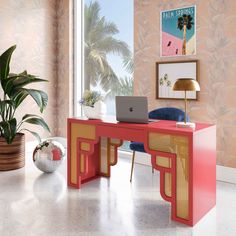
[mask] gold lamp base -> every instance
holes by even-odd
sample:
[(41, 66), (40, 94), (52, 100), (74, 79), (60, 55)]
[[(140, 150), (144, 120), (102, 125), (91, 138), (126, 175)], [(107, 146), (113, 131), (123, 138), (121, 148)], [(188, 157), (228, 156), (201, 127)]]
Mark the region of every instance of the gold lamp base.
[(194, 130), (195, 126), (195, 123), (188, 122), (184, 123), (186, 122), (177, 122), (176, 125), (176, 127), (183, 128), (193, 128)]

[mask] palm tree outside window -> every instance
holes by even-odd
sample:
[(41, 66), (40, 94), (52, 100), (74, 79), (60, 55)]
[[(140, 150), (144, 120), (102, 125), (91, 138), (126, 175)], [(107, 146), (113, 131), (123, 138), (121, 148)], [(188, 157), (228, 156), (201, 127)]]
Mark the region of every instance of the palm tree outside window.
[(133, 28), (133, 0), (112, 0), (114, 1), (102, 0), (98, 1), (94, 0), (84, 0), (84, 12), (83, 16), (84, 22), (84, 40), (83, 44), (84, 54), (84, 90), (89, 89), (97, 90), (106, 95), (106, 99), (108, 114), (114, 114), (114, 97), (117, 95), (133, 95)]

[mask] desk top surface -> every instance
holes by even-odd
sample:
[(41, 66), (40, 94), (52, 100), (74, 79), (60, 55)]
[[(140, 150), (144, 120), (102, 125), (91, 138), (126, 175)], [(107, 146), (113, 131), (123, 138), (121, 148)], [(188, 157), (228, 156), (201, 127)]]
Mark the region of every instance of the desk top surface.
[(151, 131), (154, 130), (166, 131), (170, 131), (180, 133), (185, 133), (192, 134), (207, 128), (215, 126), (214, 124), (200, 123), (195, 123), (196, 125), (195, 129), (189, 128), (182, 128), (176, 127), (176, 121), (164, 120), (158, 120), (147, 124), (133, 123), (118, 122), (115, 117), (116, 116), (107, 116), (100, 120), (101, 119), (88, 119), (85, 117), (79, 117), (69, 118), (68, 120), (71, 122), (76, 122), (88, 124), (100, 125), (109, 126), (113, 126), (122, 128), (143, 129), (147, 129)]

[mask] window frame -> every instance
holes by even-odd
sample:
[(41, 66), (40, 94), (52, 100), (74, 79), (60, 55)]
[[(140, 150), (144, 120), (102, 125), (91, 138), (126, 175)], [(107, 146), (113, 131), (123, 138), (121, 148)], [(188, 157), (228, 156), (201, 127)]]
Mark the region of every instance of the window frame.
[(83, 6), (84, 2), (83, 0), (79, 1), (75, 0), (73, 2), (74, 9), (73, 14), (73, 49), (74, 47), (73, 60), (74, 73), (73, 80), (74, 86), (73, 91), (74, 95), (73, 102), (73, 110), (74, 116), (81, 116), (82, 114), (82, 107), (79, 108), (79, 98), (82, 97), (83, 90), (84, 84), (83, 85), (84, 64), (83, 55), (84, 57), (83, 48)]

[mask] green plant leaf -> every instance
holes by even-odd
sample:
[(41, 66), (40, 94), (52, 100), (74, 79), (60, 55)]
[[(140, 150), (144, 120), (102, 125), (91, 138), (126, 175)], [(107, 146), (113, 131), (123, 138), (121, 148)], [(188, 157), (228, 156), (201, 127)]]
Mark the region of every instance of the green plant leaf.
[[(27, 71), (23, 71), (23, 72), (17, 75), (13, 74), (12, 78), (13, 77), (17, 76), (17, 77), (13, 82), (14, 86), (20, 86), (18, 87), (22, 86), (21, 87), (28, 85), (29, 83), (40, 82), (48, 82), (48, 80), (41, 79), (38, 77), (34, 75), (28, 74), (27, 75)], [(10, 76), (9, 78), (11, 78)]]
[(18, 91), (14, 96), (12, 99), (15, 101), (16, 107), (16, 108), (19, 107), (19, 106), (24, 100), (28, 95), (28, 93), (26, 93), (26, 92), (22, 90), (23, 91)]
[(0, 117), (2, 121), (10, 120), (14, 117), (15, 109), (15, 102), (11, 100), (1, 100), (0, 98)]
[(16, 104), (16, 107), (18, 107), (27, 96), (30, 95), (35, 101), (39, 107), (41, 112), (41, 114), (46, 107), (48, 102), (48, 95), (44, 92), (39, 90), (31, 89), (22, 88), (18, 90), (18, 91), (14, 96), (14, 98), (13, 98)]
[(15, 118), (12, 119), (7, 121), (4, 121), (0, 122), (0, 126), (3, 131), (3, 136), (8, 144), (12, 143), (13, 139), (15, 138), (16, 132), (16, 128), (17, 122)]
[(40, 108), (40, 109), (41, 114), (46, 107), (48, 102), (48, 95), (44, 92), (39, 90), (29, 89), (25, 89), (29, 94), (35, 101)]
[(39, 116), (30, 114), (27, 114), (23, 117), (21, 122), (24, 123), (28, 123), (38, 125), (42, 127), (49, 132), (50, 132), (50, 128), (49, 127), (43, 118)]
[(1, 100), (0, 98), (0, 104), (4, 104), (8, 105), (6, 104), (13, 106), (14, 107), (15, 106), (15, 102), (12, 100)]
[(48, 82), (47, 80), (41, 79), (33, 75), (27, 74), (26, 74), (27, 72), (25, 71), (19, 74), (11, 74), (7, 79), (2, 81), (2, 86), (5, 93), (10, 97), (11, 97), (20, 89), (32, 83), (44, 82)]
[(35, 136), (39, 143), (41, 143), (41, 139), (40, 135), (36, 132), (32, 131), (28, 129), (24, 129), (26, 128), (20, 130), (23, 131), (24, 130), (30, 133), (34, 136)]
[(29, 75), (25, 76), (21, 76), (17, 77), (18, 78), (13, 81), (13, 85), (15, 89), (24, 87), (29, 84), (39, 82), (49, 82), (46, 80), (42, 79)]
[[(48, 80), (41, 79), (34, 75), (28, 74), (27, 71), (22, 71), (24, 72), (18, 74), (10, 73), (10, 63), (12, 54), (17, 46), (12, 46), (3, 53), (0, 57), (0, 83), (3, 90), (3, 94), (4, 100), (0, 100), (0, 136), (5, 138), (8, 143), (12, 142), (15, 136), (17, 131), (23, 123), (28, 123), (41, 126), (46, 130), (50, 132), (50, 130), (43, 118), (36, 115), (29, 114), (24, 116), (22, 121), (17, 125), (17, 121), (14, 117), (17, 109), (22, 103), (27, 96), (30, 96), (36, 103), (40, 109), (42, 113), (46, 107), (48, 102), (48, 98), (47, 94), (43, 91), (34, 89), (26, 88), (24, 87), (30, 84), (38, 82), (45, 82)], [(39, 141), (40, 139), (39, 135), (35, 132), (25, 129), (29, 132), (31, 132)]]
[(8, 74), (9, 74), (10, 68), (9, 66), (12, 54), (16, 47), (16, 45), (15, 45), (11, 47), (4, 52), (0, 57), (0, 79), (1, 81), (7, 78)]

